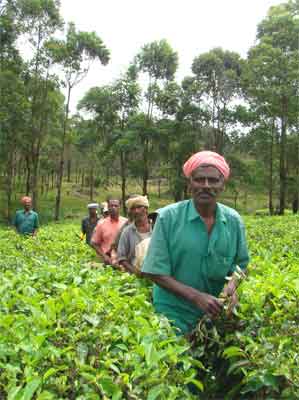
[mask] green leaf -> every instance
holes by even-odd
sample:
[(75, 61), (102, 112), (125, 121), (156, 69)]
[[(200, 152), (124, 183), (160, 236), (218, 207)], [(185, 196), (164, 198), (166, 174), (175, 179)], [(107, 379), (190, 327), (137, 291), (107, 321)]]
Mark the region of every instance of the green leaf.
[(241, 349), (235, 346), (231, 346), (227, 348), (222, 353), (224, 357), (228, 359), (229, 358), (237, 356), (246, 357), (246, 356), (245, 352)]
[(228, 369), (227, 374), (230, 374), (235, 372), (236, 369), (237, 371), (238, 373), (239, 371), (239, 369), (243, 367), (245, 367), (251, 365), (250, 361), (248, 360), (241, 360), (232, 364)]
[(161, 393), (162, 393), (164, 389), (164, 385), (159, 385), (150, 389), (150, 391), (148, 393), (147, 400), (156, 400)]
[(26, 384), (25, 388), (23, 389), (23, 393), (21, 399), (22, 400), (30, 400), (32, 399), (34, 394), (41, 384), (42, 383), (42, 379), (40, 378), (35, 378)]
[(204, 388), (204, 387), (201, 381), (200, 381), (196, 379), (191, 379), (186, 383), (191, 383), (195, 385), (199, 390), (203, 392)]

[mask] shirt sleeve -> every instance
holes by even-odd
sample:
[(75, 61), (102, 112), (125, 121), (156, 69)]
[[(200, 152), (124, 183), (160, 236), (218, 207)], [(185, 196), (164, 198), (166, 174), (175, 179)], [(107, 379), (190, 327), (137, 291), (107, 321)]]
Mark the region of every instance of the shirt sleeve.
[(129, 236), (127, 232), (129, 231), (125, 230), (123, 231), (122, 231), (120, 236), (119, 241), (117, 248), (117, 253), (118, 261), (127, 261), (130, 249)]
[(34, 225), (34, 229), (38, 229), (39, 227), (39, 221), (38, 214), (36, 214), (35, 217)]
[(100, 245), (102, 241), (102, 233), (101, 224), (98, 222), (97, 226), (95, 228), (91, 238), (91, 243), (93, 244)]
[(240, 219), (237, 226), (238, 232), (237, 241), (238, 239), (237, 245), (237, 249), (236, 256), (234, 260), (233, 270), (235, 272), (237, 264), (241, 269), (245, 270), (249, 262), (249, 257), (247, 245), (245, 232), (245, 228), (244, 224), (241, 219)]
[(81, 232), (84, 234), (86, 234), (86, 232), (85, 219), (83, 219), (81, 223)]
[(157, 221), (156, 221), (148, 250), (142, 266), (142, 272), (150, 274), (172, 276), (172, 269), (171, 265), (169, 247), (169, 243), (165, 227), (165, 220), (158, 216)]
[(17, 218), (18, 214), (16, 213), (12, 220), (12, 225), (16, 227), (17, 229), (17, 223), (18, 225)]

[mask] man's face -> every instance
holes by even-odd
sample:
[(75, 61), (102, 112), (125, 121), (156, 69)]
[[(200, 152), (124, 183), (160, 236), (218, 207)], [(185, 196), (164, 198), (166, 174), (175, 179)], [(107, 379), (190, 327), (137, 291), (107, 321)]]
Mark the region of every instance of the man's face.
[(119, 200), (109, 200), (108, 205), (108, 209), (109, 213), (112, 218), (115, 217), (119, 216), (120, 208), (120, 204)]
[(30, 200), (25, 200), (23, 204), (24, 204), (24, 208), (27, 212), (28, 211), (30, 210), (32, 205), (32, 201)]
[(131, 215), (134, 221), (137, 222), (141, 221), (147, 213), (147, 208), (143, 206), (135, 206), (130, 209), (130, 211)]
[(97, 214), (97, 208), (89, 208), (89, 213), (90, 217), (95, 217)]
[(223, 191), (224, 187), (224, 179), (222, 175), (216, 167), (210, 166), (201, 166), (194, 170), (190, 179), (190, 185), (193, 198), (196, 204), (201, 205), (211, 205), (216, 203), (216, 199), (219, 194)]

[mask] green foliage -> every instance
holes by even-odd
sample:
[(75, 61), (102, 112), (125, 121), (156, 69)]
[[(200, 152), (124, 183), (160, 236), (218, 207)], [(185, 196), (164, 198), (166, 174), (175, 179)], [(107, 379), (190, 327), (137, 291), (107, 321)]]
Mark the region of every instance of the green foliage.
[[(176, 336), (166, 320), (154, 314), (150, 300), (150, 289), (146, 282), (136, 278), (93, 263), (93, 255), (91, 249), (77, 239), (75, 233), (77, 226), (63, 226), (58, 224), (41, 229), (38, 238), (34, 240), (20, 237), (8, 230), (1, 230), (1, 251), (0, 272), (1, 276), (0, 325), (0, 397), (11, 399), (99, 399), (193, 399), (186, 386), (191, 381), (201, 387), (201, 382), (197, 380), (192, 358), (186, 354), (190, 345), (182, 338)], [(178, 368), (178, 362), (183, 366)]]
[(174, 51), (166, 40), (161, 40), (159, 41), (155, 41), (144, 46), (141, 51), (136, 58), (136, 62), (140, 71), (146, 73), (152, 78), (156, 80), (170, 80), (174, 78), (174, 75), (178, 66), (178, 54)]
[(209, 325), (201, 325), (201, 335), (193, 350), (193, 354), (199, 356), (209, 372), (203, 380), (207, 395), (213, 396), (225, 399), (296, 399), (299, 395), (298, 359), (297, 352), (299, 341), (298, 331), (299, 257), (298, 242), (299, 244), (298, 217), (293, 216), (283, 217), (251, 218), (246, 220), (249, 244), (252, 260), (249, 269), (249, 275), (243, 282), (238, 290), (241, 305), (231, 318), (223, 317), (213, 322), (209, 321)]

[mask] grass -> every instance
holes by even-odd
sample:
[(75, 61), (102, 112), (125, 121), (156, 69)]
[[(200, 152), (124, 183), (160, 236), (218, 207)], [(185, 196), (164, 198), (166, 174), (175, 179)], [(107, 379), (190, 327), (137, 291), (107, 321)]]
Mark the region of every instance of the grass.
[[(81, 185), (73, 182), (69, 183), (65, 182), (63, 186), (60, 219), (66, 222), (68, 220), (79, 220), (87, 214), (86, 206), (90, 201), (89, 194), (89, 190), (86, 186), (83, 191)], [(267, 198), (265, 194), (261, 193), (250, 193), (246, 195), (242, 192), (238, 199), (236, 208), (233, 193), (226, 189), (221, 198), (220, 201), (229, 206), (235, 208), (242, 214), (254, 214), (257, 209), (267, 209)], [(150, 212), (173, 202), (172, 196), (167, 185), (162, 185), (161, 188), (160, 198), (158, 195), (158, 188), (156, 184), (150, 181), (148, 187), (150, 206)], [(55, 204), (56, 190), (51, 190), (46, 194), (39, 196), (39, 208), (38, 210), (41, 224), (46, 224), (53, 220)], [(109, 187), (95, 188), (93, 201), (102, 202), (106, 200), (108, 196), (112, 196), (121, 197), (121, 189), (119, 183), (112, 183)], [(0, 191), (0, 223), (7, 223), (7, 218), (5, 213), (6, 207), (5, 191)], [(141, 185), (134, 181), (129, 181), (127, 188), (127, 194), (134, 193), (142, 193)], [(12, 215), (17, 209), (21, 208), (19, 201), (24, 192), (16, 192), (13, 197), (12, 202)]]

